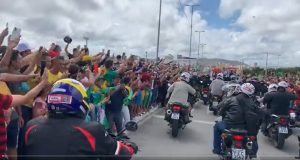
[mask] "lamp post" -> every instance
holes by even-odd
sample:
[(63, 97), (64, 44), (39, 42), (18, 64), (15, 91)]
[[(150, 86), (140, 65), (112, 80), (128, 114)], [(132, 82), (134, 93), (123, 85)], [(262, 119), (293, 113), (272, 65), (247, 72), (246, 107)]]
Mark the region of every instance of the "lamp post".
[[(201, 33), (202, 32), (206, 32), (204, 30), (200, 31), (194, 31), (199, 33), (199, 39), (198, 50), (198, 58), (199, 60), (200, 53), (199, 52), (200, 52), (201, 38), (200, 39), (201, 35), (200, 37)], [(202, 58), (203, 58), (203, 57), (202, 56)]]
[(202, 58), (204, 58), (204, 51), (203, 50), (205, 49), (203, 49), (205, 45), (208, 45), (206, 44), (200, 44), (202, 48)]
[(86, 43), (86, 48), (88, 45), (88, 43), (89, 37), (83, 37), (83, 39), (84, 39)]
[(157, 61), (158, 61), (159, 48), (160, 36), (160, 31), (161, 17), (161, 12), (162, 0), (160, 0), (159, 15), (158, 30), (157, 45), (156, 62)]
[[(189, 55), (190, 56), (188, 57), (191, 58), (191, 54), (192, 40), (192, 32), (193, 28), (192, 30), (193, 26), (193, 15), (194, 7), (197, 6), (201, 6), (199, 5), (187, 5), (185, 6), (190, 6), (191, 8), (191, 23), (190, 38), (190, 44)], [(190, 59), (189, 59), (189, 66), (191, 62), (191, 60)]]

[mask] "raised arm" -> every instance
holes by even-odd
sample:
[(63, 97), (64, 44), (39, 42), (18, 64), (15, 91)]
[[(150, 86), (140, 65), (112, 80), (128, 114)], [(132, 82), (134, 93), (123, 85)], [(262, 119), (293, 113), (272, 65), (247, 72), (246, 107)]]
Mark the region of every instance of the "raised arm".
[(15, 107), (25, 104), (28, 100), (32, 99), (37, 96), (40, 92), (41, 91), (46, 87), (48, 83), (47, 79), (47, 74), (44, 74), (43, 77), (42, 81), (35, 87), (24, 95), (13, 95), (12, 94), (13, 98), (11, 106)]
[(1, 46), (4, 40), (4, 39), (8, 34), (8, 28), (7, 27), (1, 32), (0, 37), (0, 46)]
[(31, 78), (34, 78), (38, 75), (19, 75), (7, 73), (0, 73), (0, 81), (9, 82), (7, 81), (14, 82), (19, 82), (26, 81)]
[(10, 61), (13, 50), (18, 44), (20, 40), (20, 36), (18, 39), (14, 40), (10, 40), (10, 38), (7, 39), (9, 39), (8, 41), (8, 45), (4, 56), (1, 60), (0, 62), (0, 66), (1, 68), (4, 67), (8, 66)]

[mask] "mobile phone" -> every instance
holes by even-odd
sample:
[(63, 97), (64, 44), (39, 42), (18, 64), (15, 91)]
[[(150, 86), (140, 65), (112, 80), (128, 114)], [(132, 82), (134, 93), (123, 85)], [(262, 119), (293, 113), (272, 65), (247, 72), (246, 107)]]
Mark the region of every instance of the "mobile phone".
[(40, 76), (42, 76), (46, 67), (46, 61), (41, 61), (41, 65)]
[(6, 28), (8, 28), (8, 21), (6, 24)]
[(11, 35), (10, 39), (13, 40), (14, 40), (20, 37), (21, 35), (21, 29), (19, 28), (14, 27), (14, 28)]

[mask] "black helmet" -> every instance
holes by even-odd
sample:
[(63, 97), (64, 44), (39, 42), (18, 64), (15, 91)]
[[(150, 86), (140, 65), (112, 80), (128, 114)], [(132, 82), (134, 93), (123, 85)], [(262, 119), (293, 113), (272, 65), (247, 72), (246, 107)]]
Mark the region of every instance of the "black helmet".
[(68, 36), (65, 36), (64, 38), (64, 42), (68, 43), (68, 44), (72, 42), (72, 38)]

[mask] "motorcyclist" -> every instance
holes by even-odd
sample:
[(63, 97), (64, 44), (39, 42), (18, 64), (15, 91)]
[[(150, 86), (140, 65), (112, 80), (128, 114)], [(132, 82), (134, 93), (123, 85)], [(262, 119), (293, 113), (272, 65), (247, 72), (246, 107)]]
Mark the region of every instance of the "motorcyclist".
[[(222, 73), (220, 73), (218, 74), (217, 75), (216, 79), (212, 81), (212, 84), (211, 82), (209, 89), (210, 87), (210, 98), (211, 100), (213, 96), (218, 96), (221, 102), (222, 95), (223, 97), (223, 92), (222, 88), (225, 84), (224, 80), (223, 82), (223, 77), (224, 77)], [(210, 103), (212, 103), (211, 101)]]
[(288, 92), (287, 93), (288, 83), (284, 81), (282, 81), (278, 83), (278, 86), (277, 91), (274, 91), (270, 92), (264, 96), (263, 101), (263, 102), (266, 106), (267, 107), (265, 111), (266, 114), (265, 117), (263, 124), (261, 128), (263, 133), (266, 134), (266, 128), (269, 122), (270, 116), (271, 114), (280, 115), (289, 115), (290, 103), (292, 100), (296, 99), (296, 96)]
[(188, 102), (188, 98), (189, 94), (190, 94), (194, 95), (196, 92), (196, 90), (188, 84), (190, 79), (190, 74), (186, 72), (183, 72), (180, 77), (180, 81), (175, 82), (168, 88), (168, 92), (167, 94), (168, 96), (171, 92), (171, 95), (168, 102), (168, 106), (172, 104), (177, 103), (182, 104), (185, 109), (185, 114), (184, 112), (185, 118), (184, 117), (185, 123), (188, 123), (192, 121), (189, 118), (190, 109), (191, 107), (189, 103)]
[[(223, 101), (219, 104), (219, 115), (222, 116), (222, 121), (217, 122), (214, 127), (214, 131), (213, 152), (215, 154), (221, 154), (221, 135), (224, 130), (225, 129), (229, 129), (233, 128), (237, 129), (249, 129), (247, 126), (248, 121), (244, 115), (245, 111), (255, 107), (253, 100), (249, 97), (254, 93), (255, 89), (253, 85), (249, 83), (244, 83), (241, 87), (240, 93), (235, 96), (233, 96)], [(256, 154), (257, 150), (257, 146), (254, 147), (254, 151)], [(253, 125), (252, 127), (254, 128), (257, 126)], [(249, 134), (254, 134), (256, 137), (255, 133), (251, 133)]]
[(137, 152), (137, 147), (132, 143), (126, 143), (114, 140), (106, 131), (104, 127), (100, 124), (95, 122), (86, 122), (85, 118), (90, 108), (85, 88), (79, 81), (72, 79), (63, 79), (58, 81), (54, 84), (47, 97), (47, 101), (49, 116), (33, 119), (28, 123), (25, 136), (25, 155), (30, 159), (46, 159), (50, 156), (56, 159), (88, 159), (102, 159), (106, 158), (123, 159), (130, 159), (133, 154)]
[(240, 92), (241, 85), (237, 83), (234, 83), (226, 85), (226, 88), (223, 87), (223, 89), (226, 94), (226, 98), (230, 98), (230, 97), (234, 96)]
[(210, 79), (210, 77), (207, 73), (206, 75), (204, 75), (202, 82), (203, 88), (208, 87), (209, 87), (212, 82)]
[(230, 78), (230, 80), (228, 84), (225, 84), (222, 88), (222, 90), (224, 94), (226, 97), (229, 97), (233, 94), (230, 92), (234, 91), (235, 87), (240, 87), (240, 84), (237, 83), (237, 79), (235, 75), (231, 75)]

